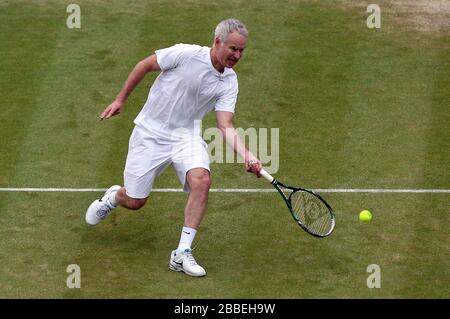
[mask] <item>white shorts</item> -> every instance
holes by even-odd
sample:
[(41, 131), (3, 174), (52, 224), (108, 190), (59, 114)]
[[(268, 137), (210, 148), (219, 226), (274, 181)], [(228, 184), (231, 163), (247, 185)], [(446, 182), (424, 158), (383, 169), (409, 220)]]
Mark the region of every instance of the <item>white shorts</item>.
[(173, 166), (185, 192), (189, 192), (189, 187), (186, 181), (186, 175), (188, 171), (194, 168), (206, 168), (209, 172), (209, 157), (207, 151), (207, 143), (199, 136), (192, 136), (188, 139), (181, 139), (176, 142), (170, 142), (151, 135), (142, 129), (136, 126), (130, 138), (127, 158), (124, 173), (124, 184), (128, 197), (139, 199), (148, 197), (152, 189), (156, 177), (162, 174), (166, 167), (170, 165)]

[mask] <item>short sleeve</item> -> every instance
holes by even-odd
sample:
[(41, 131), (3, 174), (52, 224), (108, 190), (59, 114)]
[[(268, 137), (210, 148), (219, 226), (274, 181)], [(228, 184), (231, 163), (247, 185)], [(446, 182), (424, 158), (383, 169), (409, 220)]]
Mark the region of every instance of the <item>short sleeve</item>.
[(155, 52), (157, 59), (158, 64), (163, 72), (164, 71), (175, 68), (178, 66), (183, 64), (192, 57), (195, 52), (199, 50), (200, 46), (195, 45), (183, 44), (177, 44), (170, 47), (162, 49), (156, 50)]
[(235, 107), (239, 90), (238, 89), (238, 84), (237, 79), (235, 76), (232, 81), (228, 84), (228, 88), (225, 91), (217, 100), (215, 106), (215, 111), (225, 111), (234, 113), (235, 111)]

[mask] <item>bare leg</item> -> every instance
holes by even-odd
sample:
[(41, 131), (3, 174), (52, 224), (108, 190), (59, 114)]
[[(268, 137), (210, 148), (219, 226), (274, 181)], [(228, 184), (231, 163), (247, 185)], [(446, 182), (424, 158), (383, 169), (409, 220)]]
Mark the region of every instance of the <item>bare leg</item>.
[(118, 191), (117, 191), (115, 199), (118, 204), (119, 205), (128, 209), (135, 210), (137, 210), (144, 206), (148, 198), (138, 199), (132, 198), (127, 195), (124, 187), (123, 187)]
[(211, 185), (211, 181), (209, 171), (203, 168), (194, 168), (189, 171), (186, 176), (190, 191), (184, 213), (184, 226), (189, 227), (197, 230), (201, 222), (206, 211), (207, 204), (209, 191)]

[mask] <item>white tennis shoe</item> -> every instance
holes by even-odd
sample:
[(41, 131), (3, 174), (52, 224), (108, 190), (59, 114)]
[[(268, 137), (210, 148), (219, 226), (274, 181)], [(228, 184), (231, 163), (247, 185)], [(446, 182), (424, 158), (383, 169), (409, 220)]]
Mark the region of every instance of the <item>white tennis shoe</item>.
[(107, 190), (102, 198), (98, 199), (91, 203), (91, 204), (87, 210), (85, 218), (87, 224), (92, 225), (96, 225), (106, 218), (116, 206), (112, 205), (109, 200), (109, 196), (112, 192), (116, 192), (122, 187), (118, 185), (114, 185)]
[(172, 251), (169, 264), (169, 268), (174, 271), (180, 272), (181, 271), (188, 275), (196, 277), (206, 276), (206, 272), (204, 268), (197, 264), (195, 259), (192, 254), (192, 249), (187, 249), (182, 252), (175, 250)]

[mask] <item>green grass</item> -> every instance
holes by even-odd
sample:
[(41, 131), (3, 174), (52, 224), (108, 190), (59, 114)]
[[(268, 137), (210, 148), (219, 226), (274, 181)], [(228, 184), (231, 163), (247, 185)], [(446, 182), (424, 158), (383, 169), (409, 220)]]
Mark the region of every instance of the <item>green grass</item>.
[[(280, 168), (276, 176), (287, 183), (313, 188), (450, 188), (448, 114), (450, 55), (450, 37), (407, 30), (394, 23), (395, 12), (383, 11), (382, 29), (370, 30), (365, 27), (366, 13), (358, 8), (337, 7), (332, 1), (231, 1), (226, 4), (198, 1), (78, 1), (82, 11), (82, 28), (76, 31), (66, 28), (66, 4), (58, 1), (0, 1), (0, 138), (0, 187), (105, 187), (122, 182), (122, 172), (134, 119), (145, 100), (155, 74), (148, 75), (128, 100), (124, 114), (110, 121), (98, 122), (100, 112), (115, 96), (135, 63), (157, 49), (180, 42), (210, 45), (215, 24), (230, 15), (245, 21), (250, 31), (249, 45), (237, 69), (240, 91), (235, 121), (236, 127), (280, 128)], [(136, 213), (120, 209), (99, 226), (91, 228), (84, 224), (84, 212), (97, 193), (22, 193), (0, 192), (0, 297), (9, 298), (329, 298), (449, 298), (449, 194), (325, 194), (337, 213), (337, 229), (331, 237), (318, 241), (297, 228), (275, 193), (247, 194), (211, 194), (208, 212), (196, 238), (196, 258), (209, 272), (205, 278), (195, 279), (168, 271), (168, 255), (178, 242), (186, 194), (153, 193), (148, 206)], [(212, 164), (214, 188), (256, 188), (269, 186), (244, 172), (241, 164)], [(66, 266), (77, 263), (81, 268), (82, 289), (66, 288)], [(381, 289), (369, 289), (366, 285), (368, 264), (379, 264), (382, 272)], [(175, 175), (170, 169), (157, 180), (155, 187), (180, 187)], [(360, 224), (356, 216), (361, 209), (371, 209), (375, 216), (371, 224)], [(212, 113), (204, 120), (203, 128), (215, 125)]]

